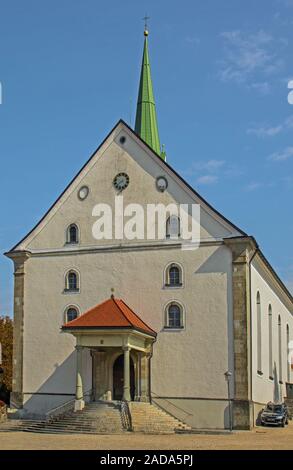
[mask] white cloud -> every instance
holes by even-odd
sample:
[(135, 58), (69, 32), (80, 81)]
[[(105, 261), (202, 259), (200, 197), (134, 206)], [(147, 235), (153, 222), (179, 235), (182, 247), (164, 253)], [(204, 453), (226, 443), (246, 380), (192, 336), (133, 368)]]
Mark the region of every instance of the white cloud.
[(263, 183), (259, 182), (252, 182), (248, 184), (245, 188), (245, 190), (251, 192), (249, 191), (254, 191), (262, 187), (263, 185)]
[(282, 127), (280, 124), (279, 126), (273, 127), (266, 126), (260, 127), (256, 127), (247, 129), (247, 134), (255, 135), (258, 137), (267, 137), (274, 136), (278, 134), (282, 131)]
[(277, 135), (284, 131), (289, 130), (293, 128), (293, 117), (291, 116), (290, 116), (283, 122), (277, 125), (273, 126), (271, 126), (267, 124), (256, 124), (246, 130), (247, 134), (256, 136), (262, 138), (268, 137), (272, 137)]
[(264, 95), (268, 95), (271, 91), (271, 85), (267, 82), (259, 82), (257, 83), (253, 83), (249, 85), (248, 86), (249, 89), (255, 90), (259, 92), (260, 94)]
[(224, 59), (221, 61), (219, 74), (221, 81), (233, 81), (239, 84), (245, 84), (248, 88), (256, 90), (263, 94), (269, 93), (271, 87), (267, 80), (262, 79), (277, 72), (283, 66), (283, 61), (279, 58), (274, 50), (276, 42), (271, 35), (262, 30), (252, 34), (246, 34), (239, 30), (221, 32), (221, 36), (224, 41)]
[(186, 38), (185, 36), (185, 41), (190, 44), (198, 46), (199, 45), (201, 41), (199, 40), (201, 39), (195, 36), (187, 36)]
[(197, 183), (199, 184), (206, 185), (213, 184), (217, 182), (218, 178), (216, 175), (203, 175), (197, 179)]
[(292, 157), (293, 157), (293, 147), (287, 147), (282, 151), (273, 153), (267, 158), (270, 160), (278, 162), (279, 161), (285, 161)]

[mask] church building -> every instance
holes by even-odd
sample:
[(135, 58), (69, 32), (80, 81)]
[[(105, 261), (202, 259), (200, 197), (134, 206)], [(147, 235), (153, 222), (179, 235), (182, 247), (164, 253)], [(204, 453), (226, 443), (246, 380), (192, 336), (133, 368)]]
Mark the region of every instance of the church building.
[[(40, 419), (53, 412), (57, 415), (65, 410), (81, 414), (93, 403), (111, 403), (128, 407), (130, 413), (138, 407), (147, 404), (165, 412), (190, 428), (225, 429), (232, 425), (234, 429), (251, 429), (256, 423), (260, 411), (267, 402), (273, 400), (277, 385), (281, 401), (286, 397), (286, 384), (292, 383), (293, 373), (289, 359), (290, 343), (293, 339), (293, 307), (292, 296), (267, 260), (253, 237), (245, 233), (216, 210), (167, 163), (165, 150), (160, 144), (148, 49), (148, 32), (145, 28), (143, 54), (135, 126), (134, 130), (122, 120), (118, 122), (36, 226), (14, 247), (5, 255), (14, 262), (14, 345), (12, 406), (20, 417)], [(128, 226), (133, 236), (126, 236), (126, 226), (133, 212), (140, 208), (147, 215), (149, 205), (169, 208), (166, 219), (156, 218), (150, 231), (156, 234), (159, 223), (164, 229), (164, 237), (148, 237), (147, 224), (142, 228), (143, 236), (134, 236), (138, 227)], [(199, 234), (193, 247), (185, 247), (183, 236), (184, 221), (177, 209), (180, 205), (197, 206), (200, 210)], [(125, 231), (117, 226), (117, 203), (123, 199)], [(105, 216), (108, 209), (113, 215), (110, 226)], [(107, 237), (99, 236), (107, 226)], [(101, 220), (101, 203), (106, 209)]]

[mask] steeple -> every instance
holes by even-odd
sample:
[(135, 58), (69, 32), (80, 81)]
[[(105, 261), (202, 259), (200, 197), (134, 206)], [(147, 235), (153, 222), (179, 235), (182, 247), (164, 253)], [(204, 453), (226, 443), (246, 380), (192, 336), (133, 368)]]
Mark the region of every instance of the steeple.
[(166, 156), (166, 153), (161, 151), (158, 129), (156, 111), (153, 90), (148, 49), (148, 31), (145, 26), (144, 35), (145, 37), (142, 63), (138, 98), (135, 125), (135, 132), (159, 155), (165, 160)]

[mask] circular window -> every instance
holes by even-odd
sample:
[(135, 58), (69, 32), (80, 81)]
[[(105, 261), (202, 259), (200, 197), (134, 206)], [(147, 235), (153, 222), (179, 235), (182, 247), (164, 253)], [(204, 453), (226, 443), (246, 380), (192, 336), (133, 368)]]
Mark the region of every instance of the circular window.
[(113, 181), (113, 184), (115, 188), (119, 191), (121, 191), (125, 189), (128, 185), (129, 183), (129, 176), (125, 173), (120, 173), (116, 175)]
[(156, 186), (158, 191), (163, 192), (167, 189), (168, 185), (168, 183), (167, 179), (163, 176), (158, 176), (156, 180)]
[(84, 186), (80, 188), (78, 192), (78, 196), (80, 200), (85, 200), (87, 197), (89, 193), (89, 187), (85, 186)]
[(121, 136), (119, 140), (121, 144), (124, 144), (126, 141), (126, 137), (125, 136)]

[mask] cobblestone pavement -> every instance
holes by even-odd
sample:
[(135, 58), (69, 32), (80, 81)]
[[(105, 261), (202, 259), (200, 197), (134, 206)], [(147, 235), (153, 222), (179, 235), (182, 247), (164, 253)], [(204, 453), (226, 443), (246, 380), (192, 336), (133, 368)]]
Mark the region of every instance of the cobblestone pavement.
[(281, 449), (288, 449), (293, 450), (293, 424), (291, 423), (287, 428), (257, 428), (252, 431), (246, 431), (236, 432), (231, 435), (147, 435), (139, 434), (117, 435), (64, 435), (38, 434), (23, 432), (0, 433), (0, 461), (1, 459), (1, 450), (16, 449), (30, 449), (51, 450), (64, 449), (91, 450), (138, 449), (161, 450), (169, 449), (173, 450), (196, 449)]

